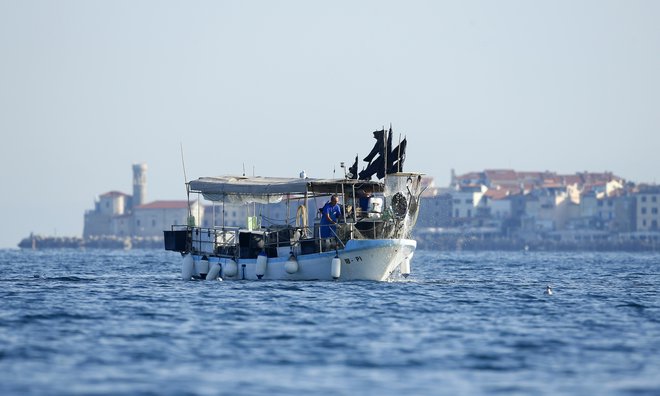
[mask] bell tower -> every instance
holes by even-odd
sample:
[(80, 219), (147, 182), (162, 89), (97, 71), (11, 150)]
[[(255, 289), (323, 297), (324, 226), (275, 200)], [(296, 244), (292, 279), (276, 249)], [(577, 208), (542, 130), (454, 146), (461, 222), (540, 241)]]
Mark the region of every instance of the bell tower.
[(145, 203), (146, 199), (146, 176), (147, 166), (144, 162), (139, 164), (133, 164), (133, 208), (141, 205)]

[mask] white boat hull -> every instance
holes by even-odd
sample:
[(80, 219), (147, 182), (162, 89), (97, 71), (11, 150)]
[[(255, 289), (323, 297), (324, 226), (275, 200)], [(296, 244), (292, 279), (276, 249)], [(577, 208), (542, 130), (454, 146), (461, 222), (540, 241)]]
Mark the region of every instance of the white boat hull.
[[(411, 260), (416, 247), (416, 241), (408, 239), (379, 239), (375, 240), (352, 240), (348, 241), (345, 248), (337, 252), (341, 262), (338, 280), (363, 280), (382, 281), (386, 280), (398, 271), (399, 267), (407, 260)], [(264, 272), (261, 280), (333, 280), (332, 262), (336, 255), (335, 250), (331, 251), (297, 256), (298, 270), (294, 273), (288, 273), (286, 264), (289, 256), (282, 257), (268, 258)], [(220, 277), (224, 280), (259, 280), (257, 274), (262, 272), (263, 268), (258, 265), (258, 259), (237, 259), (238, 273), (233, 276), (225, 276), (221, 268)]]

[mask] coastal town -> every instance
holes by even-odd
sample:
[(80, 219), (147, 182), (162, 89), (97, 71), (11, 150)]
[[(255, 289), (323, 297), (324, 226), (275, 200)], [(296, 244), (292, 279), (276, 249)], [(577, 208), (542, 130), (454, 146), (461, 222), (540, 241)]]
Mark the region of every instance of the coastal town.
[[(482, 249), (505, 250), (655, 250), (660, 247), (659, 213), (660, 201), (660, 185), (631, 182), (611, 172), (579, 172), (572, 174), (560, 174), (550, 171), (518, 171), (510, 169), (488, 169), (458, 175), (452, 170), (449, 186), (436, 186), (433, 178), (428, 176), (423, 179), (424, 191), (420, 198), (420, 211), (414, 236), (422, 249), (458, 250)], [(163, 232), (175, 224), (187, 224), (191, 215), (201, 227), (253, 227), (290, 221), (285, 203), (274, 205), (204, 204), (196, 200), (163, 200), (147, 201), (147, 164), (133, 164), (133, 194), (113, 190), (103, 193), (95, 200), (93, 208), (85, 212), (82, 237), (46, 237), (31, 235), (20, 242), (21, 248), (76, 247), (103, 248), (163, 248)], [(312, 225), (317, 211), (310, 210), (308, 216)], [(310, 202), (312, 206), (322, 206), (324, 202)]]
[(458, 175), (452, 169), (450, 186), (446, 187), (435, 187), (430, 179), (421, 205), (416, 234), (422, 246), (428, 248), (453, 249), (510, 249), (573, 250), (577, 249), (596, 250), (655, 250), (660, 241), (659, 222), (660, 186), (654, 184), (634, 183), (610, 172), (596, 173), (586, 171), (563, 175), (552, 171), (524, 172), (507, 169), (489, 169)]

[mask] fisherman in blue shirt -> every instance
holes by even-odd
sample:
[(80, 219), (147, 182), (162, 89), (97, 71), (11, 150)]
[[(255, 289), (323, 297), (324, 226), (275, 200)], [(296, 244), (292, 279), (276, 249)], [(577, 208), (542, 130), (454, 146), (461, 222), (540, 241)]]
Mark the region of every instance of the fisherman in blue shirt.
[(341, 207), (338, 203), (338, 199), (337, 195), (332, 195), (330, 201), (325, 204), (322, 210), (321, 216), (320, 227), (320, 238), (332, 238), (336, 236), (336, 225), (340, 218), (342, 211)]
[(363, 216), (367, 216), (367, 215), (369, 211), (369, 201), (372, 196), (371, 191), (366, 189), (365, 190), (361, 190), (358, 192), (359, 196), (359, 206), (361, 210), (361, 212)]

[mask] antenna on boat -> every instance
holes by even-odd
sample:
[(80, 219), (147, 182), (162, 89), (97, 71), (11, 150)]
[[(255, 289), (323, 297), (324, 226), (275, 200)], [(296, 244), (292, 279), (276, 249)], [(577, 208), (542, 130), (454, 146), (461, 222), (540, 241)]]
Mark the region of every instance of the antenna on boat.
[(401, 168), (400, 164), (401, 162), (401, 133), (399, 133), (398, 151), (397, 158), (397, 172), (401, 172)]
[(188, 216), (187, 223), (189, 226), (191, 215), (192, 217), (189, 195), (190, 195), (186, 172), (185, 164), (183, 146), (181, 141), (180, 144), (180, 148), (182, 164), (184, 179), (184, 184), (186, 188), (186, 192), (188, 209)]
[(245, 177), (245, 164), (243, 161), (243, 177)]
[(187, 183), (187, 178), (185, 164), (183, 146), (181, 141), (180, 143), (180, 148), (181, 156), (183, 171), (184, 179), (184, 183), (188, 184)]
[(382, 142), (383, 142), (382, 154), (383, 160), (384, 178), (388, 177), (387, 176), (387, 140), (388, 136), (384, 125), (382, 127), (383, 134), (383, 138)]

